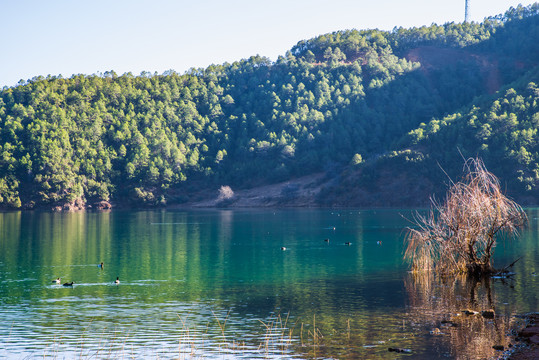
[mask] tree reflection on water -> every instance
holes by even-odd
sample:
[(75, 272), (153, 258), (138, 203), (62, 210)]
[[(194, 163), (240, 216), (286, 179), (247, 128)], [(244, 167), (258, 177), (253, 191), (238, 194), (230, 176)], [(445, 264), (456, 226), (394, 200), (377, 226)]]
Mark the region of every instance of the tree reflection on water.
[[(508, 311), (497, 311), (497, 301), (493, 285), (493, 280), (487, 277), (479, 280), (463, 276), (439, 277), (430, 272), (410, 273), (405, 280), (405, 287), (408, 294), (411, 320), (416, 327), (432, 337), (432, 350), (440, 356), (448, 356), (459, 359), (478, 359), (491, 358), (502, 354), (496, 350), (492, 346), (503, 346), (506, 350), (510, 344), (509, 329), (514, 325), (515, 317)], [(503, 286), (511, 286), (506, 281)]]

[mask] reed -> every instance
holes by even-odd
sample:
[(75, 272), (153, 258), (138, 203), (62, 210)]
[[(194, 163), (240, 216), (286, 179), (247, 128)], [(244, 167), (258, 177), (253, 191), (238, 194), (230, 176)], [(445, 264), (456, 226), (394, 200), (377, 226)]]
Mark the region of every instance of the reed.
[[(284, 316), (278, 315), (268, 320), (257, 320), (262, 325), (258, 342), (235, 339), (233, 332), (227, 329), (230, 311), (222, 318), (212, 311), (213, 318), (202, 328), (197, 324), (189, 324), (188, 315), (177, 314), (181, 326), (175, 355), (167, 349), (156, 350), (149, 354), (141, 354), (140, 347), (136, 346), (130, 331), (124, 333), (116, 328), (109, 331), (103, 328), (98, 340), (91, 341), (87, 335), (91, 332), (92, 322), (85, 327), (77, 340), (66, 338), (63, 334), (54, 337), (51, 346), (42, 352), (41, 357), (48, 359), (55, 359), (68, 357), (78, 359), (106, 359), (169, 358), (173, 355), (175, 359), (202, 359), (220, 357), (224, 358), (245, 357), (248, 353), (257, 358), (294, 358), (299, 345), (295, 340), (298, 336), (303, 339), (303, 332), (306, 331), (307, 337), (301, 341), (301, 353), (307, 351), (309, 357), (317, 358), (317, 349), (321, 346), (324, 337), (321, 330), (316, 327), (316, 314), (311, 324), (300, 322), (291, 323), (289, 313)], [(69, 350), (73, 342), (77, 342), (72, 350)], [(348, 323), (348, 337), (350, 332), (350, 323)]]

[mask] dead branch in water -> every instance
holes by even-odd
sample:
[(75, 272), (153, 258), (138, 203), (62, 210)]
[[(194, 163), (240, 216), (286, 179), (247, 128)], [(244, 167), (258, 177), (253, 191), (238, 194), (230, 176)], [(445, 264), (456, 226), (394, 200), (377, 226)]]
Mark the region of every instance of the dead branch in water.
[(470, 159), (465, 164), (466, 174), (462, 181), (452, 185), (448, 191), (445, 202), (441, 204), (433, 200), (430, 212), (425, 216), (417, 214), (415, 220), (418, 229), (409, 229), (405, 257), (411, 261), (414, 270), (433, 269), (440, 273), (466, 273), (474, 275), (485, 275), (494, 272), (491, 266), (491, 260), (497, 237), (502, 234), (513, 234), (526, 222), (526, 215), (521, 207), (502, 193), (498, 179), (491, 173), (487, 171), (483, 162), (479, 159)]

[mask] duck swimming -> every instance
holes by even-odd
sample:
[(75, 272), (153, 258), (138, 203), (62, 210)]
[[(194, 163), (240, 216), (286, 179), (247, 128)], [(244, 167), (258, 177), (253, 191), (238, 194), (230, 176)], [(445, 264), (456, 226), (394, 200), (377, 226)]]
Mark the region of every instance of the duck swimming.
[(102, 262), (97, 266), (102, 269), (104, 268), (104, 263)]
[(56, 278), (58, 279), (52, 280), (52, 283), (60, 284), (61, 283), (61, 279), (60, 278)]
[(117, 277), (116, 281), (115, 279), (115, 284), (119, 284), (120, 282), (119, 277)]
[(65, 287), (72, 287), (74, 283), (74, 282), (69, 283), (67, 282), (62, 285)]

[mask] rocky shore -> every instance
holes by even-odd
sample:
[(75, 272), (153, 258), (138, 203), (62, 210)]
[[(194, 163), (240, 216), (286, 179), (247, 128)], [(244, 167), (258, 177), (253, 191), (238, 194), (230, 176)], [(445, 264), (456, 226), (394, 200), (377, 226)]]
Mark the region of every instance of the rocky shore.
[(539, 359), (539, 313), (531, 313), (523, 316), (524, 324), (520, 330), (515, 331), (515, 335), (513, 337), (515, 344), (498, 359), (517, 360), (535, 360)]

